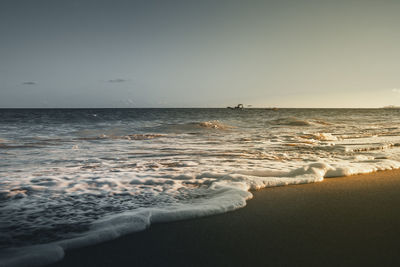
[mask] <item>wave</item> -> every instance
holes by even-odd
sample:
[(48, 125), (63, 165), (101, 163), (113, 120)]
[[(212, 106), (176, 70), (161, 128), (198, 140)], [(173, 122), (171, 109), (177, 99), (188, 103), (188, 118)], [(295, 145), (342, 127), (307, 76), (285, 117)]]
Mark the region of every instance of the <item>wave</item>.
[(335, 141), (339, 140), (338, 137), (330, 133), (314, 133), (312, 134), (304, 134), (300, 136), (301, 138), (305, 139), (309, 139), (321, 141)]
[(197, 125), (203, 128), (215, 129), (224, 130), (231, 129), (235, 127), (225, 124), (217, 120), (213, 120), (211, 121), (205, 121), (197, 123), (194, 124)]
[[(166, 179), (155, 181), (157, 183), (167, 183), (171, 179), (177, 181), (196, 181), (201, 184), (201, 180), (206, 183), (210, 192), (206, 198), (195, 199), (189, 203), (177, 203), (164, 208), (160, 207), (140, 208), (115, 215), (106, 216), (94, 222), (88, 231), (72, 238), (50, 243), (17, 248), (4, 249), (0, 254), (3, 266), (38, 266), (53, 263), (62, 259), (66, 250), (94, 244), (114, 239), (126, 234), (147, 229), (151, 224), (195, 218), (229, 212), (246, 206), (246, 201), (253, 197), (251, 191), (269, 187), (320, 182), (325, 178), (344, 176), (363, 173), (400, 168), (400, 162), (388, 160), (370, 160), (356, 164), (354, 163), (347, 166), (341, 166), (336, 164), (314, 163), (289, 171), (255, 170), (229, 174), (221, 173), (206, 172), (195, 175), (173, 176)], [(133, 183), (146, 185), (150, 181), (136, 179)]]
[(312, 125), (311, 122), (310, 122), (306, 120), (301, 120), (297, 118), (293, 117), (290, 117), (286, 118), (281, 118), (274, 120), (271, 121), (272, 124), (276, 125), (280, 125), (297, 126), (308, 126)]
[(296, 126), (314, 126), (312, 125), (326, 126), (330, 125), (332, 124), (319, 119), (311, 119), (309, 120), (301, 119), (294, 117), (285, 117), (283, 118), (279, 118), (271, 121), (269, 122), (273, 125), (277, 125)]
[(111, 140), (115, 139), (138, 140), (148, 140), (163, 137), (166, 135), (158, 134), (133, 134), (121, 136), (109, 135), (102, 134), (98, 136), (84, 137), (77, 138), (77, 140), (84, 140), (88, 141), (95, 140), (107, 140), (105, 139)]
[(366, 144), (354, 144), (342, 145), (344, 148), (345, 152), (363, 152), (379, 150), (384, 150), (393, 148), (398, 147), (400, 147), (400, 143), (375, 143), (373, 144), (370, 143)]
[(194, 135), (196, 134), (200, 134), (205, 130), (223, 130), (221, 131), (233, 129), (236, 127), (222, 122), (218, 120), (210, 120), (208, 121), (192, 122), (186, 123), (170, 124), (152, 128), (152, 130), (155, 130), (157, 132), (162, 132), (182, 134), (190, 134)]
[[(132, 134), (120, 136), (112, 135), (101, 134), (97, 136), (93, 136), (81, 137), (73, 139), (45, 139), (33, 138), (31, 141), (33, 142), (22, 143), (0, 142), (0, 149), (16, 149), (37, 148), (41, 148), (49, 146), (55, 146), (60, 145), (63, 143), (73, 142), (78, 140), (79, 141), (85, 141), (108, 140), (149, 140), (157, 138), (165, 137), (167, 135), (159, 134)], [(74, 145), (73, 148), (78, 148), (78, 145)]]

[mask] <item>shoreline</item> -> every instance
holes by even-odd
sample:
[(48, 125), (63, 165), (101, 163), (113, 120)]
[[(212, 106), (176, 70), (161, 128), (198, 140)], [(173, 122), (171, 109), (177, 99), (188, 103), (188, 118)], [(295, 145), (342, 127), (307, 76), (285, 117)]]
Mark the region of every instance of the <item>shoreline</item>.
[(114, 240), (86, 247), (66, 251), (64, 259), (49, 266), (162, 266), (243, 266), (253, 264), (268, 266), (294, 265), (298, 266), (313, 265), (347, 266), (359, 264), (370, 265), (391, 265), (400, 264), (399, 245), (400, 234), (400, 170), (390, 170), (339, 178), (326, 178), (322, 183), (317, 183), (267, 188), (253, 192), (254, 198), (248, 201), (246, 207), (227, 213), (199, 218), (152, 225), (149, 229), (126, 235)]

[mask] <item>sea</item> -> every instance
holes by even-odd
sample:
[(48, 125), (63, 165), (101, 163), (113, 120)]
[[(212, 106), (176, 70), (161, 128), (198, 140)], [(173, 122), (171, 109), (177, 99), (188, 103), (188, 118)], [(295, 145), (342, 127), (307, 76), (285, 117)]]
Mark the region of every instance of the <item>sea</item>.
[(0, 109), (0, 266), (38, 266), (48, 264), (62, 259), (66, 250), (110, 240), (129, 233), (143, 230), (154, 224), (224, 213), (245, 207), (254, 190), (271, 187), (321, 182), (325, 179), (400, 168), (400, 109), (245, 109), (241, 110), (219, 109)]

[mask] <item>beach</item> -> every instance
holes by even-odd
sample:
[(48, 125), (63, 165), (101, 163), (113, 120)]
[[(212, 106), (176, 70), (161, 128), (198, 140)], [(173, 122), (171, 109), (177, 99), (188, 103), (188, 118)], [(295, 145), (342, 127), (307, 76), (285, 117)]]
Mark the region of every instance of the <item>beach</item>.
[(51, 266), (248, 266), (252, 265), (265, 266), (393, 266), (400, 263), (399, 247), (400, 233), (400, 170), (393, 170), (340, 178), (330, 178), (318, 183), (268, 188), (253, 192), (253, 199), (249, 200), (246, 207), (232, 212), (206, 217), (161, 224), (154, 224), (147, 230), (127, 235), (111, 241), (87, 247), (67, 251), (63, 260)]

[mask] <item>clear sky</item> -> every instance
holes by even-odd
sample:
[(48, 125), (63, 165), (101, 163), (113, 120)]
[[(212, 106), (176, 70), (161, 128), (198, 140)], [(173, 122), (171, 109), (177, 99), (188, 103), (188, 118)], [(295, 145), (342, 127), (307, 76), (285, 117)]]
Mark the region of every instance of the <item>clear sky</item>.
[(223, 107), (240, 103), (261, 107), (379, 107), (392, 104), (400, 106), (400, 0), (330, 0), (292, 0), (261, 1), (185, 0), (136, 1), (132, 0), (0, 0), (0, 107)]

